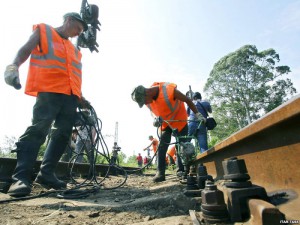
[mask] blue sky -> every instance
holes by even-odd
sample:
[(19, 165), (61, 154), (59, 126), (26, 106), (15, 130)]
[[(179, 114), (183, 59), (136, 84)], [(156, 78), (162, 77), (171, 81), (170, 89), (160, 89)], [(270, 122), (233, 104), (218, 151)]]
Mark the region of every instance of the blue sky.
[[(130, 95), (133, 88), (138, 85), (150, 86), (154, 81), (166, 81), (178, 84), (178, 89), (185, 94), (190, 84), (193, 89), (201, 92), (207, 78), (215, 63), (224, 56), (247, 44), (255, 45), (261, 51), (270, 48), (274, 48), (280, 56), (280, 65), (287, 65), (291, 67), (291, 72), (287, 77), (291, 78), (299, 94), (300, 88), (300, 46), (299, 42), (300, 32), (300, 1), (280, 0), (254, 0), (250, 1), (236, 0), (209, 0), (101, 0), (88, 2), (100, 7), (99, 18), (102, 25), (101, 30), (98, 34), (99, 53), (90, 53), (88, 49), (83, 49), (83, 94), (91, 102), (103, 124), (102, 134), (107, 135), (114, 134), (115, 122), (119, 122), (119, 143), (126, 155), (136, 154), (148, 145), (148, 135), (156, 135), (156, 131), (152, 124), (152, 118), (146, 108), (139, 109), (136, 103), (131, 100)], [(60, 26), (64, 13), (72, 11), (79, 12), (81, 0), (47, 1), (34, 0), (22, 1), (11, 0), (2, 3), (5, 9), (0, 16), (3, 31), (0, 40), (2, 44), (0, 71), (4, 71), (6, 65), (10, 64), (17, 51), (28, 39), (33, 24), (42, 22), (47, 23), (55, 27)], [(17, 91), (7, 85), (0, 81), (1, 95), (0, 100), (4, 107), (1, 111), (0, 122), (2, 129), (0, 133), (0, 139), (5, 135), (20, 137), (30, 123), (32, 108), (35, 98), (24, 95), (24, 89)], [(28, 61), (20, 67), (21, 84), (25, 85), (28, 66)], [(106, 137), (106, 142), (111, 150), (113, 138)]]

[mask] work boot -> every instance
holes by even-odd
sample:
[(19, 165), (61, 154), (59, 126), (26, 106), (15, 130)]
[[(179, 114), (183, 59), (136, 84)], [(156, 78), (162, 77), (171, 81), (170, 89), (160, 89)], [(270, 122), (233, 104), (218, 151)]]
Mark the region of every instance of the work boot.
[(64, 152), (67, 142), (60, 141), (56, 140), (51, 140), (47, 147), (41, 166), (40, 171), (37, 176), (35, 182), (39, 183), (39, 184), (48, 189), (62, 189), (66, 188), (66, 184), (65, 182), (60, 180), (56, 177), (55, 170), (59, 160)]
[(165, 171), (157, 171), (155, 176), (153, 178), (153, 182), (160, 182), (165, 181)]
[(32, 177), (36, 159), (37, 157), (40, 146), (39, 144), (28, 142), (18, 142), (16, 143), (17, 147), (16, 151), (17, 153), (17, 164), (15, 168), (14, 172), (12, 176), (13, 182), (9, 189), (7, 193), (11, 196), (14, 197), (23, 197), (29, 195), (31, 191)]
[(14, 197), (23, 197), (29, 195), (31, 192), (31, 182), (25, 179), (22, 181), (23, 180), (18, 180), (11, 185), (7, 193), (11, 196)]

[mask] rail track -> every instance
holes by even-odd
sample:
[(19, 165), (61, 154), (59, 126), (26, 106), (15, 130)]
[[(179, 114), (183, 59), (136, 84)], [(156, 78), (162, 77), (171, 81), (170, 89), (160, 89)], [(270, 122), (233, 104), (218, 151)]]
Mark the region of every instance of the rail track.
[[(0, 192), (6, 192), (11, 182), (11, 177), (13, 173), (14, 169), (16, 165), (16, 158), (0, 158)], [(143, 173), (138, 168), (134, 167), (120, 167), (123, 169), (113, 169), (107, 164), (95, 164), (95, 174), (100, 175), (98, 176), (104, 177), (107, 173), (114, 176), (115, 171), (120, 175), (124, 175), (124, 169), (128, 173), (134, 173), (139, 174)], [(61, 178), (66, 178), (70, 177), (70, 166), (68, 162), (59, 161), (56, 170), (56, 175)], [(76, 176), (81, 176), (86, 177), (89, 173), (90, 165), (86, 163), (75, 163), (72, 169), (72, 173), (76, 174)], [(41, 164), (41, 160), (37, 160), (35, 164), (34, 169), (33, 179), (37, 174)]]
[[(273, 219), (277, 208), (284, 215), (286, 219), (280, 223), (288, 222), (285, 220), (295, 220), (295, 223), (299, 223), (300, 217), (300, 153), (300, 94), (292, 99), (243, 129), (235, 133), (203, 154), (199, 155), (194, 163), (198, 165), (202, 164), (205, 165), (208, 174), (213, 176), (217, 180), (224, 180), (224, 177), (234, 177), (234, 173), (239, 174), (248, 173), (251, 182), (264, 188), (269, 195), (276, 194), (283, 196), (282, 203), (277, 205), (275, 210), (272, 205), (266, 204), (266, 201), (254, 201), (260, 198), (258, 195), (246, 196), (250, 189), (245, 188), (246, 195), (239, 198), (248, 198), (247, 206), (250, 210), (251, 217), (256, 219), (254, 224), (273, 224), (275, 223), (262, 223), (264, 219)], [(225, 199), (232, 200), (232, 188), (224, 189)], [(242, 161), (245, 161), (246, 171), (245, 169)], [(280, 224), (279, 219), (275, 224)], [(239, 192), (244, 188), (239, 188)], [(267, 211), (271, 212), (268, 215)], [(231, 158), (236, 157), (236, 159)]]
[[(207, 191), (202, 191), (202, 200), (208, 208), (203, 208), (201, 216), (209, 221), (218, 221), (224, 215), (219, 210), (225, 204), (225, 210), (231, 223), (240, 223), (248, 220), (248, 224), (262, 224), (266, 225), (296, 223), (300, 221), (300, 168), (299, 164), (300, 158), (300, 94), (292, 99), (243, 129), (235, 133), (203, 154), (199, 155), (193, 164), (198, 169), (203, 167), (208, 177), (211, 175), (215, 184), (207, 182)], [(15, 159), (0, 158), (0, 179), (3, 188), (10, 178), (16, 163)], [(74, 172), (82, 174), (87, 174), (90, 166), (86, 164), (76, 164), (74, 167)], [(57, 169), (58, 176), (65, 176), (68, 172), (68, 163), (60, 162)], [(212, 191), (219, 191), (223, 192), (225, 203), (219, 198), (214, 199), (211, 195), (204, 195)], [(110, 166), (104, 164), (102, 165), (97, 164), (95, 170), (101, 175), (105, 174)], [(190, 212), (194, 224), (196, 224), (195, 214)], [(39, 168), (41, 162), (37, 160), (35, 168)], [(195, 171), (198, 172), (196, 176), (199, 182), (199, 171)], [(127, 167), (128, 171), (137, 169)]]

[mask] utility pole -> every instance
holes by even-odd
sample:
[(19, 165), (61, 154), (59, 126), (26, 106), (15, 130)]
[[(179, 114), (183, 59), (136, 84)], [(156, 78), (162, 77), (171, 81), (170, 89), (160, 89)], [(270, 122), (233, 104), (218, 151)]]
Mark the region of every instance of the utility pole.
[(118, 123), (117, 121), (115, 125), (115, 129), (114, 142), (116, 142), (117, 144), (118, 140)]

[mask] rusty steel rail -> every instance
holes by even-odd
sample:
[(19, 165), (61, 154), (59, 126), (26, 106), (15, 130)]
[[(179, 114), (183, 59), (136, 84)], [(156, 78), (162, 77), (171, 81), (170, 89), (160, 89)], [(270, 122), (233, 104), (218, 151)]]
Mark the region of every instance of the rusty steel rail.
[[(11, 177), (17, 162), (16, 158), (0, 158), (0, 190), (5, 191), (9, 186), (11, 182)], [(56, 170), (56, 175), (61, 178), (65, 178), (69, 177), (70, 173), (70, 166), (68, 162), (59, 161)], [(73, 167), (72, 172), (78, 175), (83, 176), (87, 176), (89, 172), (90, 166), (88, 163), (75, 163)], [(124, 167), (120, 166), (123, 170), (117, 169), (110, 169), (109, 174), (113, 174), (116, 173), (120, 175), (124, 175), (124, 171), (125, 169), (128, 174), (131, 171), (140, 174), (143, 172), (135, 167)], [(104, 177), (108, 171), (110, 166), (107, 164), (95, 164), (95, 173), (100, 176)], [(36, 176), (40, 169), (41, 161), (37, 159), (34, 166), (34, 172), (32, 180)]]
[(284, 204), (278, 206), (279, 210), (284, 213), (287, 219), (300, 219), (300, 188), (300, 94), (289, 100), (289, 101), (275, 109), (258, 120), (232, 135), (223, 141), (217, 144), (206, 152), (197, 156), (193, 164), (202, 164), (206, 166), (208, 174), (212, 175), (215, 180), (222, 180), (224, 174), (222, 162), (232, 157), (236, 157), (245, 161), (248, 172), (251, 178), (251, 183), (264, 187), (268, 193), (283, 192), (287, 192), (294, 196)]

